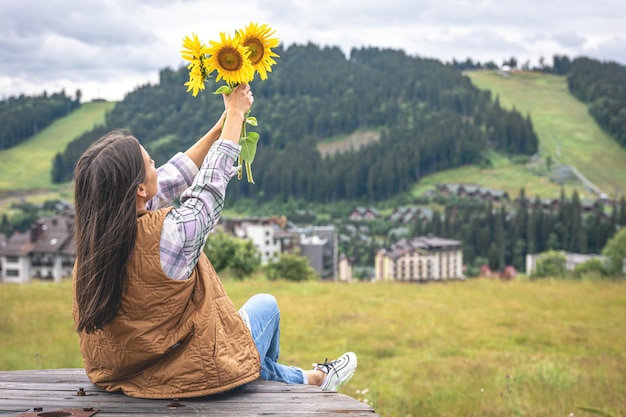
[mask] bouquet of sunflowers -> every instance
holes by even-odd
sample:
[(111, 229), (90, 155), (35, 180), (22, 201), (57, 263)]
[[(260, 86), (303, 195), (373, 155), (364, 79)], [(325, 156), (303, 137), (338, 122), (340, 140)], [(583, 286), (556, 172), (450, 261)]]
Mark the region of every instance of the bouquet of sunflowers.
[[(243, 29), (236, 30), (234, 36), (220, 32), (220, 41), (210, 41), (209, 45), (202, 44), (196, 34), (192, 32), (192, 37), (186, 36), (183, 40), (182, 58), (188, 61), (189, 80), (184, 84), (194, 97), (201, 91), (205, 90), (205, 80), (211, 76), (213, 71), (217, 71), (216, 81), (223, 79), (226, 84), (216, 89), (212, 94), (229, 94), (237, 85), (250, 83), (257, 72), (262, 80), (267, 79), (267, 73), (272, 71), (272, 66), (276, 63), (274, 58), (279, 56), (271, 50), (279, 45), (279, 39), (274, 37), (275, 31), (265, 24), (251, 23)], [(241, 179), (243, 174), (241, 166), (245, 166), (248, 182), (254, 183), (251, 170), (251, 165), (255, 156), (259, 135), (255, 132), (247, 132), (246, 125), (257, 126), (257, 120), (248, 113), (244, 120), (240, 141), (242, 148), (239, 158), (240, 167), (237, 178)]]

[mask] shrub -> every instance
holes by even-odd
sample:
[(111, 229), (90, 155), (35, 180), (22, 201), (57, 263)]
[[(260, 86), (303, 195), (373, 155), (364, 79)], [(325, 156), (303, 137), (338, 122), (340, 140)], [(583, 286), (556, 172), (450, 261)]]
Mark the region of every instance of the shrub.
[(530, 162), (530, 157), (527, 155), (515, 155), (510, 157), (510, 159), (512, 163), (520, 165), (524, 165)]
[(305, 281), (316, 278), (317, 274), (313, 268), (309, 264), (308, 258), (299, 255), (283, 253), (276, 262), (271, 262), (264, 267), (265, 272), (268, 279), (273, 281), (279, 279), (285, 279), (291, 281)]
[(624, 272), (623, 270), (624, 266), (624, 259), (626, 259), (626, 227), (624, 227), (609, 240), (601, 253), (609, 258), (610, 262), (608, 269), (609, 274), (615, 277), (623, 276)]
[(574, 268), (573, 275), (574, 277), (579, 279), (583, 278), (592, 279), (600, 279), (605, 277), (609, 274), (606, 265), (600, 259), (593, 259), (578, 265)]
[(565, 277), (566, 271), (566, 258), (564, 254), (560, 252), (550, 250), (543, 253), (538, 257), (536, 270), (531, 274), (531, 278), (558, 277)]
[(218, 231), (209, 235), (204, 250), (217, 272), (228, 269), (234, 278), (241, 280), (251, 275), (260, 265), (260, 258), (258, 250), (250, 240), (235, 238), (222, 231)]

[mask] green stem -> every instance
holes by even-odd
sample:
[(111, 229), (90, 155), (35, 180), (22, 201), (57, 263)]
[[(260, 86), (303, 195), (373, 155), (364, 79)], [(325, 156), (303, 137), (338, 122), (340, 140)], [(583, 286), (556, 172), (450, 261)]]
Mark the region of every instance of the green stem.
[[(244, 161), (245, 165), (246, 174), (248, 182), (249, 183), (254, 183), (251, 170), (251, 165), (249, 161)], [(244, 115), (244, 120), (242, 124), (241, 136), (241, 140), (247, 138), (247, 135), (246, 120), (250, 113), (250, 111), (249, 111)]]
[(251, 164), (247, 161), (245, 161), (246, 174), (248, 179), (248, 182), (254, 184), (254, 180), (252, 174), (251, 168)]

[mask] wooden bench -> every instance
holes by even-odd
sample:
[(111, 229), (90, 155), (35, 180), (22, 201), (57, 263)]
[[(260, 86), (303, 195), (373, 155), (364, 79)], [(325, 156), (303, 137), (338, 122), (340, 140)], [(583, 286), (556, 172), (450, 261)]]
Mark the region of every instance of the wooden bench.
[(13, 371), (0, 371), (0, 415), (32, 417), (88, 417), (97, 413), (97, 417), (112, 416), (119, 417), (164, 416), (298, 416), (359, 416), (378, 417), (375, 411), (369, 406), (341, 393), (322, 391), (319, 387), (307, 385), (290, 385), (276, 382), (256, 381), (226, 393), (198, 398), (190, 399), (147, 400), (128, 397), (120, 393), (108, 393), (100, 390), (90, 383), (83, 369), (66, 369)]

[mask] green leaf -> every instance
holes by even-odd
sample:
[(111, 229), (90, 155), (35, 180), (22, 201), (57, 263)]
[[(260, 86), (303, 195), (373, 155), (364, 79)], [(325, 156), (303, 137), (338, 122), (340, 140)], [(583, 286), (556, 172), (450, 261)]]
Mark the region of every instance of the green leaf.
[(232, 89), (227, 85), (223, 85), (213, 92), (213, 94), (230, 94), (232, 91)]
[(259, 138), (259, 134), (256, 132), (248, 132), (246, 138), (241, 138), (239, 143), (242, 148), (240, 154), (241, 158), (251, 164), (253, 161), (256, 153), (257, 145)]
[(247, 117), (245, 121), (248, 124), (252, 126), (258, 126), (258, 123), (256, 117), (250, 116), (252, 117)]

